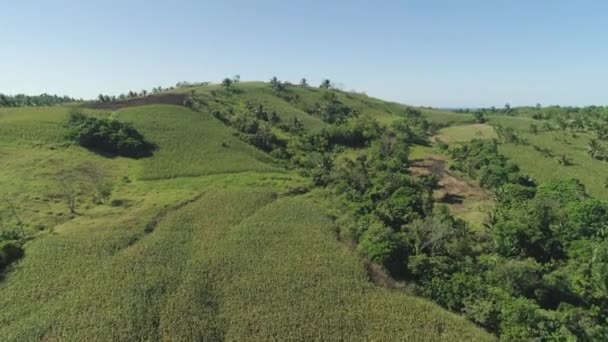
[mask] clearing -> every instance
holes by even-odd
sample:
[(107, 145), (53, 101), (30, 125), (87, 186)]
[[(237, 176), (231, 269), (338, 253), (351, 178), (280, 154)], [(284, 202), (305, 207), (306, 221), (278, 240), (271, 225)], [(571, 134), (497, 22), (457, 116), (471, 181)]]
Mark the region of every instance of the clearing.
[(488, 210), (492, 205), (492, 200), (486, 191), (473, 181), (467, 180), (454, 174), (447, 169), (447, 157), (437, 154), (430, 154), (421, 159), (416, 159), (412, 160), (411, 172), (416, 175), (434, 174), (439, 180), (439, 189), (435, 190), (434, 196), (438, 202), (447, 204), (454, 215), (468, 222), (473, 228), (482, 229), (484, 219)]

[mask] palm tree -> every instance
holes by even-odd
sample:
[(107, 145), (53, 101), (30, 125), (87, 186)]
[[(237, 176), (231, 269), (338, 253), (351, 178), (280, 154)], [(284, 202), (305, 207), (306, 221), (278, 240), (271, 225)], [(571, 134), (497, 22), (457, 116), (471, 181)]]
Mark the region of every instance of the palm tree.
[(599, 159), (601, 150), (601, 146), (598, 141), (599, 140), (592, 138), (589, 142), (587, 147), (587, 151), (592, 158), (595, 159)]
[(330, 89), (332, 86), (331, 81), (328, 79), (324, 79), (326, 80), (323, 80), (320, 86), (320, 88), (325, 89)]

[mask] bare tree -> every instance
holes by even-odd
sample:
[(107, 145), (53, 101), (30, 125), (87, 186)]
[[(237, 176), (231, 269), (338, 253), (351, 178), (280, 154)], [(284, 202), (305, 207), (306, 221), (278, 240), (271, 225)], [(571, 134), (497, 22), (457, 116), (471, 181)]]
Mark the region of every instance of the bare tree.
[(20, 218), (17, 213), (16, 207), (10, 199), (5, 197), (4, 202), (6, 203), (9, 210), (16, 221), (20, 231), (22, 237), (25, 237), (24, 225), (22, 220)]
[(96, 203), (100, 204), (107, 203), (110, 197), (112, 190), (113, 186), (110, 177), (109, 173), (103, 168), (97, 165), (91, 163), (87, 163), (80, 166), (76, 171), (84, 177), (90, 184), (94, 193), (94, 199)]
[(57, 181), (58, 191), (59, 195), (65, 200), (71, 214), (76, 214), (77, 197), (78, 197), (80, 186), (80, 180), (76, 172), (70, 171), (63, 174), (58, 175)]

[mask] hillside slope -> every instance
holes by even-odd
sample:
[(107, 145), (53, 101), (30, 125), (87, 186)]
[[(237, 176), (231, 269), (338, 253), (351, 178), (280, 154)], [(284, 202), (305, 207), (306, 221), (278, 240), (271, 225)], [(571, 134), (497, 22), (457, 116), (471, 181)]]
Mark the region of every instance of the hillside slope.
[[(159, 147), (152, 157), (139, 159), (106, 156), (66, 143), (64, 123), (72, 106), (45, 108), (0, 109), (0, 157), (4, 166), (0, 171), (0, 186), (26, 224), (25, 256), (4, 272), (0, 281), (0, 336), (9, 341), (38, 340), (90, 341), (129, 340), (284, 340), (288, 339), (363, 340), (494, 340), (492, 336), (468, 321), (428, 301), (402, 292), (375, 287), (369, 280), (358, 252), (335, 239), (336, 222), (314, 200), (315, 193), (301, 195), (310, 182), (294, 170), (287, 170), (267, 154), (241, 141), (236, 131), (213, 116), (213, 109), (239, 109), (251, 102), (263, 105), (286, 121), (296, 117), (312, 130), (323, 128), (327, 124), (305, 112), (306, 107), (321, 98), (317, 89), (294, 89), (297, 101), (276, 96), (264, 83), (240, 84), (241, 93), (221, 99), (222, 103), (208, 101), (208, 107), (195, 111), (173, 104), (104, 106), (85, 110), (89, 115), (129, 122)], [(62, 198), (57, 176), (75, 169), (84, 164), (93, 164), (107, 171), (115, 184), (108, 204), (95, 204), (87, 190), (80, 191), (75, 215), (69, 214)], [(338, 93), (341, 100), (364, 114), (375, 116), (382, 122), (391, 122), (402, 107), (356, 94)], [(196, 95), (204, 102), (218, 86), (195, 88)]]

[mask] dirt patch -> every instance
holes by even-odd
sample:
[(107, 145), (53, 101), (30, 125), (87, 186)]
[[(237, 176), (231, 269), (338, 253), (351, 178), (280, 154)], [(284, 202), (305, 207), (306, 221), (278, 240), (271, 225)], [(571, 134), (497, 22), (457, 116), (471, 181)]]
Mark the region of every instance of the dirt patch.
[(110, 102), (103, 103), (99, 102), (91, 102), (83, 104), (83, 107), (93, 109), (104, 109), (117, 110), (122, 108), (155, 104), (183, 105), (187, 95), (183, 94), (160, 94), (158, 95), (150, 95), (150, 96), (134, 98), (122, 101)]
[(444, 156), (429, 156), (423, 159), (413, 160), (410, 170), (414, 176), (418, 176), (432, 174), (436, 176), (439, 180), (439, 187), (434, 194), (435, 199), (440, 202), (452, 205), (456, 211), (463, 210), (471, 202), (490, 201), (489, 195), (477, 184), (461, 178), (447, 170), (447, 162)]

